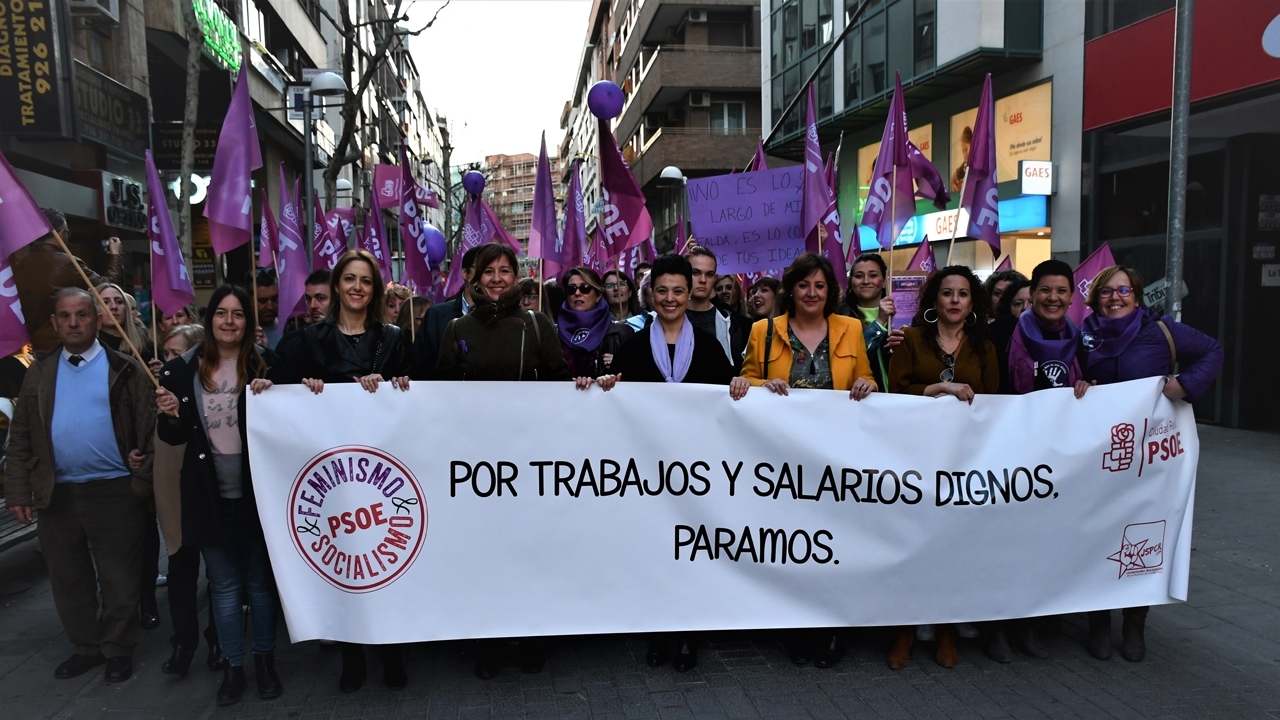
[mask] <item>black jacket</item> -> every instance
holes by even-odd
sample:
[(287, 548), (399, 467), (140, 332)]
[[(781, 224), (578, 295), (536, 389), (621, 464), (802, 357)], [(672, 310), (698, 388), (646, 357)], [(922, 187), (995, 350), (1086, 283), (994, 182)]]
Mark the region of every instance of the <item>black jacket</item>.
[(377, 373), (385, 379), (410, 375), (409, 347), (400, 329), (396, 325), (376, 324), (365, 333), (358, 343), (353, 343), (329, 319), (308, 326), (304, 331), (301, 347), (289, 352), (297, 356), (292, 367), (284, 368), (272, 375), (273, 381), (283, 384), (296, 383), (306, 378), (320, 379), (327, 383), (353, 383), (354, 378)]
[[(729, 362), (719, 341), (714, 335), (695, 327), (693, 331), (694, 337), (694, 348), (689, 370), (682, 382), (689, 383), (728, 385), (735, 375), (734, 368)], [(621, 382), (661, 382), (665, 381), (653, 358), (650, 345), (650, 333), (663, 331), (656, 321), (637, 333), (620, 348), (615, 356), (612, 371), (621, 374)]]
[[(186, 445), (180, 478), (182, 539), (184, 545), (203, 546), (220, 544), (226, 540), (220, 536), (218, 517), (219, 492), (213, 452), (204, 425), (195, 388), (203, 343), (199, 343), (179, 357), (166, 363), (160, 372), (160, 384), (176, 396), (179, 406), (179, 418), (157, 413), (156, 429), (159, 440), (173, 446)], [(245, 513), (251, 533), (261, 535), (254, 497), (247, 443), (245, 401), (246, 389), (242, 389), (238, 397), (238, 421), (243, 451), (241, 473), (243, 500), (253, 511)], [(278, 360), (272, 351), (258, 348), (268, 369)]]
[(520, 305), (520, 288), (515, 286), (495, 302), (486, 301), (475, 306), (469, 314), (446, 325), (433, 377), (440, 380), (503, 381), (540, 380), (571, 380), (556, 330), (546, 315), (525, 310)]
[(460, 295), (433, 306), (426, 313), (416, 335), (412, 350), (413, 371), (411, 377), (415, 380), (434, 380), (434, 373), (444, 332), (450, 322), (462, 316), (463, 303)]

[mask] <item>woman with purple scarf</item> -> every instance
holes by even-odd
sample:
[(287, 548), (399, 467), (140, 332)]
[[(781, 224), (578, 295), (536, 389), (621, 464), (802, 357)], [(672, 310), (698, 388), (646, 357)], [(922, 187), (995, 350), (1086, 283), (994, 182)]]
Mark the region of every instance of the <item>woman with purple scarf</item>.
[(604, 300), (603, 283), (595, 270), (587, 267), (575, 267), (566, 272), (560, 280), (567, 297), (558, 315), (557, 330), (565, 360), (578, 388), (586, 389), (598, 378), (609, 373), (615, 353), (633, 334), (632, 328), (624, 323), (613, 321), (608, 303)]
[[(1090, 287), (1087, 303), (1094, 313), (1085, 319), (1081, 329), (1081, 358), (1084, 378), (1095, 384), (1106, 384), (1162, 375), (1168, 378), (1162, 393), (1171, 400), (1193, 402), (1207, 391), (1220, 371), (1224, 354), (1221, 344), (1213, 338), (1167, 316), (1162, 317), (1144, 304), (1142, 279), (1132, 268), (1112, 266), (1101, 270)], [(1123, 609), (1121, 656), (1132, 662), (1140, 662), (1145, 656), (1145, 620), (1149, 607)], [(1110, 611), (1089, 612), (1089, 636), (1085, 647), (1094, 658), (1108, 659), (1112, 656)]]

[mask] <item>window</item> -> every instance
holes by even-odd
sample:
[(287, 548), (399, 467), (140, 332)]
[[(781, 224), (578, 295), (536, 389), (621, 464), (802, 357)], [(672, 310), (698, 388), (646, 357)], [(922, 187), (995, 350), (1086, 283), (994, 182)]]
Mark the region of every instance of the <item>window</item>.
[(113, 51), (111, 37), (92, 29), (86, 31), (87, 37), (88, 63), (92, 68), (109, 76), (113, 74)]
[(915, 73), (919, 74), (932, 69), (936, 63), (936, 0), (915, 0), (914, 65)]
[(807, 51), (817, 46), (818, 0), (799, 0), (801, 8), (802, 28), (802, 50)]
[(781, 15), (784, 37), (784, 49), (782, 66), (775, 68), (778, 70), (798, 60), (800, 53), (799, 37), (800, 33), (800, 22), (799, 15), (800, 11), (798, 0), (794, 1), (782, 11)]
[(845, 98), (845, 105), (850, 106), (854, 105), (862, 99), (860, 93), (861, 83), (861, 34), (855, 30), (848, 35), (844, 42), (846, 79)]
[(708, 23), (708, 45), (726, 47), (744, 47), (746, 31), (744, 24), (740, 22), (726, 22), (714, 21)]
[(864, 23), (862, 28), (863, 42), (864, 94), (871, 96), (883, 93), (886, 88), (886, 18), (883, 12)]
[(819, 119), (828, 117), (834, 112), (834, 76), (833, 63), (829, 62), (821, 68), (818, 76), (816, 92), (817, 96), (817, 112)]
[(255, 0), (242, 0), (240, 16), (242, 29), (245, 35), (251, 40), (256, 41), (264, 47), (270, 47), (268, 40), (266, 18), (257, 5)]
[(712, 102), (710, 106), (710, 130), (726, 135), (735, 135), (742, 134), (745, 129), (745, 102)]

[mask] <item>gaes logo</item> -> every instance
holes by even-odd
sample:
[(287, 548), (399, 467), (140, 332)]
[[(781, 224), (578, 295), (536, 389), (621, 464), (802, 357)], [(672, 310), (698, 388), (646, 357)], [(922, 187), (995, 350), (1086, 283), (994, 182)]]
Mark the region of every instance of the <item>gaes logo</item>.
[(407, 571), (421, 550), (427, 527), (427, 509), (420, 485), (404, 464), (383, 450), (361, 446), (345, 446), (326, 450), (309, 461), (296, 478), (289, 495), (288, 520), (295, 528), (295, 548), (314, 571), (332, 585), (349, 593), (366, 593), (388, 586)]
[(1115, 424), (1111, 429), (1111, 449), (1103, 455), (1102, 467), (1114, 473), (1127, 470), (1132, 466), (1135, 449), (1135, 425), (1128, 423)]
[(1165, 520), (1133, 524), (1126, 526), (1122, 534), (1121, 549), (1106, 559), (1119, 564), (1118, 578), (1133, 575), (1144, 575), (1162, 572), (1163, 556), (1163, 544), (1165, 532)]

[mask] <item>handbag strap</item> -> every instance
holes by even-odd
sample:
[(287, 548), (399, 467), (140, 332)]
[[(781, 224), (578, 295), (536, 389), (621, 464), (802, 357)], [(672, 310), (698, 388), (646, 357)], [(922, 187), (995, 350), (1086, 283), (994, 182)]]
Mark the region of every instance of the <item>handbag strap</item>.
[(768, 373), (771, 353), (771, 348), (774, 336), (774, 319), (772, 316), (767, 319), (767, 328), (765, 342), (765, 353), (763, 371), (763, 379), (767, 381), (770, 378)]
[(1170, 374), (1175, 374), (1177, 366), (1177, 353), (1175, 343), (1168, 326), (1161, 320), (1157, 320), (1156, 323), (1160, 328), (1168, 344), (1171, 353), (1170, 370)]

